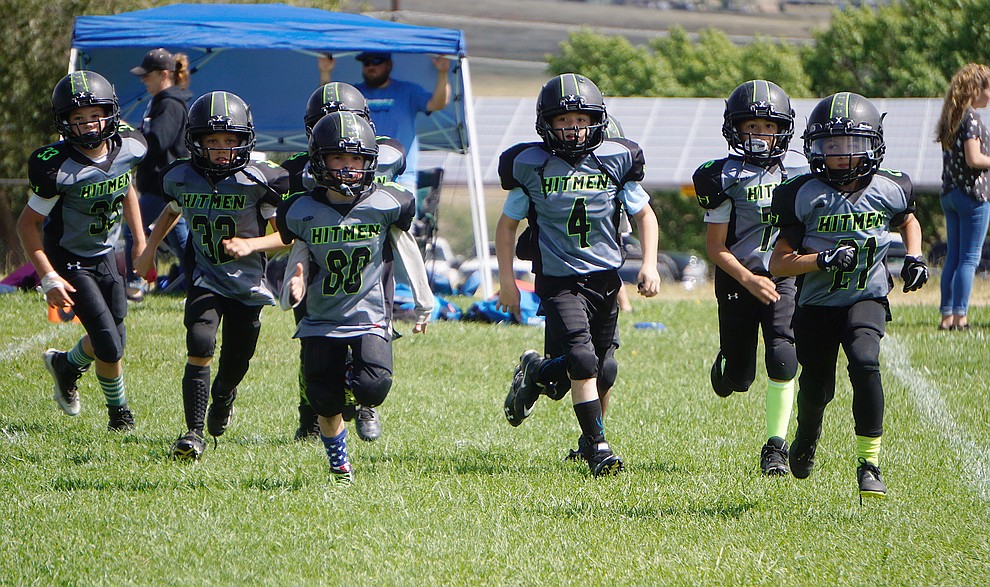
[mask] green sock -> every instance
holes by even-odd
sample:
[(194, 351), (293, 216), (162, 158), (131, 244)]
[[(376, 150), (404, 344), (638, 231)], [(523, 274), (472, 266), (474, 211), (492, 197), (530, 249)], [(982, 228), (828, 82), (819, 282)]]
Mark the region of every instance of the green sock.
[(66, 356), (68, 363), (80, 371), (86, 369), (95, 359), (84, 352), (80, 339), (73, 348), (69, 350)]
[(793, 379), (786, 382), (780, 382), (769, 380), (766, 395), (766, 426), (767, 438), (775, 437), (786, 438), (789, 420), (791, 415), (795, 391), (795, 382)]
[(123, 374), (116, 377), (108, 379), (101, 376), (97, 375), (98, 382), (104, 394), (108, 406), (123, 406), (127, 404), (123, 379)]
[(856, 447), (857, 459), (862, 458), (869, 462), (879, 467), (879, 456), (881, 445), (882, 437), (867, 437), (856, 435)]

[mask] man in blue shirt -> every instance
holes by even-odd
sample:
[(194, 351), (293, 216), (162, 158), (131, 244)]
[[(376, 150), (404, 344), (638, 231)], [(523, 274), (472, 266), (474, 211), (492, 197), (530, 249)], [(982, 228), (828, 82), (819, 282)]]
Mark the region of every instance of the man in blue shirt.
[[(390, 52), (362, 52), (355, 57), (362, 65), (362, 82), (354, 85), (367, 100), (377, 134), (394, 138), (405, 147), (407, 163), (405, 172), (395, 181), (415, 193), (417, 185), (418, 141), (416, 134), (416, 116), (420, 111), (428, 114), (442, 109), (447, 105), (450, 95), (450, 85), (448, 79), (450, 60), (441, 56), (431, 58), (438, 74), (432, 93), (416, 83), (391, 78), (393, 63)], [(329, 74), (333, 67), (333, 58), (321, 61), (321, 83), (329, 83)]]

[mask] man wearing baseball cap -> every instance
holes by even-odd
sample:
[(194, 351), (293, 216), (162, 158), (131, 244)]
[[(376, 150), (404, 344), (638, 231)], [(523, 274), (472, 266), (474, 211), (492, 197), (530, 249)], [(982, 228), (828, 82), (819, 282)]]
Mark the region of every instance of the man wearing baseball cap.
[[(416, 115), (420, 112), (427, 114), (443, 109), (449, 101), (450, 87), (448, 80), (450, 61), (446, 57), (436, 56), (431, 59), (438, 73), (432, 93), (416, 83), (391, 78), (393, 63), (391, 53), (382, 51), (366, 51), (358, 54), (355, 59), (361, 62), (363, 82), (354, 85), (365, 96), (378, 135), (391, 137), (402, 144), (406, 152), (406, 172), (395, 181), (415, 193), (417, 185), (418, 140), (416, 136)], [(329, 58), (321, 64), (321, 83), (329, 83), (329, 72), (333, 67), (333, 59)]]

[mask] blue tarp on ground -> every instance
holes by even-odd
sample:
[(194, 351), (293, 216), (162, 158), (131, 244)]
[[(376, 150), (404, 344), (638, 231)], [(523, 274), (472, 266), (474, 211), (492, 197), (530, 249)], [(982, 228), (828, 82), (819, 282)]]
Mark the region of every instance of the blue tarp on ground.
[(434, 53), (453, 57), (451, 72), (452, 100), (446, 110), (418, 118), (420, 148), (464, 152), (467, 144), (463, 107), (463, 83), (458, 60), (467, 54), (462, 31), (394, 23), (359, 15), (274, 4), (177, 4), (151, 9), (105, 16), (82, 16), (75, 20), (71, 47), (78, 51), (73, 69), (91, 69), (104, 75), (115, 84), (125, 120), (135, 126), (139, 124), (149, 97), (139, 79), (129, 72), (148, 50), (159, 47), (189, 55), (192, 72), (190, 89), (195, 97), (212, 90), (234, 91), (252, 106), (260, 150), (293, 151), (306, 149), (302, 120), (307, 98), (320, 82), (315, 58), (321, 53), (330, 52), (338, 59), (332, 79), (352, 83), (361, 81), (360, 64), (352, 58), (361, 51), (387, 51), (393, 53), (394, 78), (414, 81), (432, 91), (437, 75), (429, 57)]

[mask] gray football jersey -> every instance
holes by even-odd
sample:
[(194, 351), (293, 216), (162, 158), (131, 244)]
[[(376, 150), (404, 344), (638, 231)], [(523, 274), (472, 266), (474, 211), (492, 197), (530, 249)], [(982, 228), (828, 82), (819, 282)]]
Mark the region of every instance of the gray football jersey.
[(733, 255), (748, 269), (756, 274), (769, 275), (768, 264), (777, 232), (771, 221), (771, 201), (774, 188), (781, 183), (783, 176), (780, 166), (775, 164), (767, 168), (746, 162), (741, 157), (731, 157), (710, 161), (697, 168), (693, 180), (698, 202), (705, 209), (713, 210), (729, 200), (732, 208), (725, 244)]
[(809, 174), (803, 175), (783, 183), (775, 190), (772, 207), (775, 222), (781, 231), (780, 236), (801, 253), (818, 252), (844, 245), (856, 248), (856, 264), (851, 270), (831, 272), (815, 271), (803, 275), (799, 282), (798, 305), (807, 305), (847, 307), (858, 301), (885, 297), (892, 284), (884, 262), (891, 238), (890, 229), (904, 223), (905, 216), (914, 211), (913, 188), (908, 176), (900, 172), (881, 169), (866, 187), (851, 194), (840, 192)]
[(121, 233), (123, 203), (132, 180), (131, 171), (147, 154), (147, 145), (142, 135), (132, 130), (123, 130), (110, 140), (110, 150), (105, 162), (95, 163), (65, 141), (38, 148), (29, 159), (28, 170), (31, 188), (37, 196), (45, 199), (60, 197), (44, 224), (44, 239), (46, 248), (56, 246), (80, 257), (98, 257), (111, 252)]
[(392, 257), (391, 243), (388, 238), (389, 228), (394, 225), (403, 230), (408, 230), (415, 214), (415, 200), (409, 191), (386, 185), (376, 187), (372, 192), (357, 199), (353, 204), (330, 204), (323, 189), (298, 194), (283, 203), (278, 212), (277, 221), (283, 241), (288, 243), (295, 239), (305, 243), (309, 251), (310, 265), (306, 297), (306, 316), (298, 325), (295, 337), (348, 337), (371, 333), (390, 339), (389, 331), (392, 281), (382, 276)]
[(541, 143), (520, 144), (505, 151), (500, 158), (499, 173), (503, 190), (521, 188), (530, 199), (529, 224), (534, 226), (539, 247), (536, 262), (541, 273), (548, 276), (567, 276), (619, 268), (623, 262), (618, 227), (621, 208), (618, 193), (627, 182), (637, 182), (643, 179), (643, 157), (641, 149), (634, 142), (623, 139), (608, 139), (591, 154), (581, 157), (574, 163), (550, 154)]
[(265, 278), (266, 256), (258, 252), (236, 259), (227, 253), (222, 241), (233, 237), (250, 238), (265, 236), (268, 224), (263, 215), (263, 206), (269, 206), (271, 212), (280, 204), (288, 186), (288, 176), (284, 169), (273, 163), (252, 161), (243, 169), (220, 180), (214, 186), (189, 160), (181, 159), (162, 171), (163, 194), (179, 203), (190, 232), (190, 243), (195, 253), (194, 284), (249, 305), (274, 305), (274, 296)]

